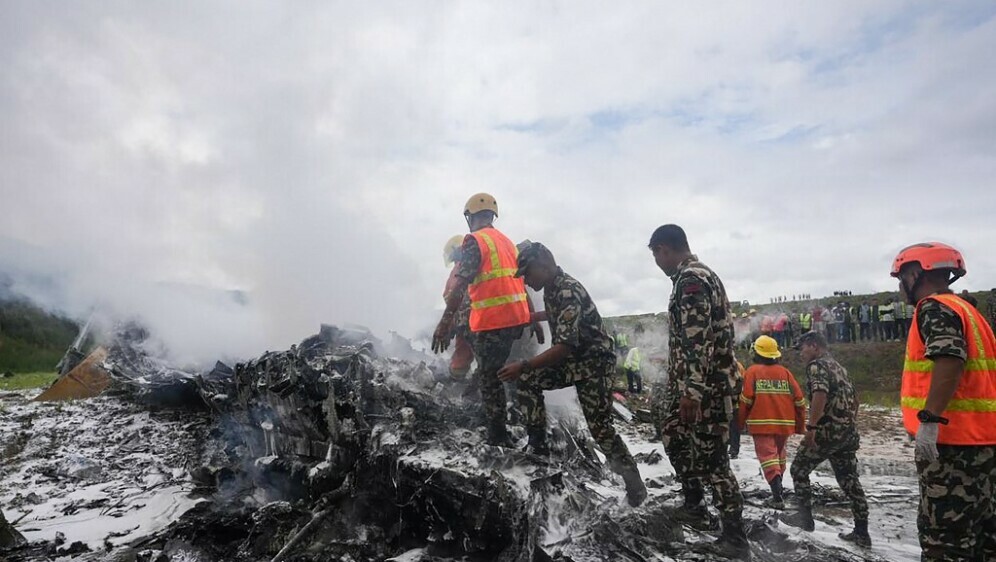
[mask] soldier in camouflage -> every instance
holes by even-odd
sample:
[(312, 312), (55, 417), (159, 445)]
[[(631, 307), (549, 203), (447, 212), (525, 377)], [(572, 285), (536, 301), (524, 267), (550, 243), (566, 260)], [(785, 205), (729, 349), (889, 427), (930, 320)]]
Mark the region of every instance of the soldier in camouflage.
[(828, 349), (826, 340), (818, 331), (801, 335), (799, 346), (803, 360), (807, 362), (807, 398), (810, 402), (810, 416), (806, 427), (807, 431), (792, 463), (790, 470), (798, 503), (798, 512), (781, 516), (782, 522), (812, 532), (815, 526), (812, 516), (812, 491), (809, 476), (821, 462), (829, 460), (839, 485), (849, 500), (854, 520), (853, 532), (838, 534), (841, 539), (867, 547), (872, 544), (868, 531), (868, 505), (859, 479), (856, 455), (860, 440), (855, 421), (858, 408), (857, 396), (845, 368), (833, 358)]
[(992, 288), (987, 299), (987, 312), (990, 325), (993, 330), (996, 331), (996, 288)]
[[(988, 414), (991, 410), (993, 369), (985, 366), (985, 351), (979, 356), (979, 350), (996, 348), (996, 339), (982, 322), (983, 317), (962, 301), (931, 298), (951, 294), (950, 283), (965, 274), (964, 261), (959, 252), (949, 247), (952, 256), (926, 253), (946, 250), (935, 243), (913, 245), (900, 253), (895, 262), (893, 276), (899, 278), (901, 295), (910, 303), (917, 303), (907, 345), (907, 364), (914, 361), (909, 357), (911, 348), (922, 345), (930, 368), (929, 390), (917, 413), (915, 461), (919, 479), (920, 498), (917, 522), (923, 562), (996, 560), (996, 515), (994, 501), (996, 494), (996, 447), (993, 443)], [(940, 433), (939, 424), (962, 431), (971, 423), (977, 424), (975, 444), (947, 444)], [(989, 377), (989, 396), (967, 386), (983, 383)], [(903, 408), (913, 408), (905, 391), (908, 373), (904, 373)], [(948, 420), (945, 416), (977, 414), (979, 419), (960, 418)], [(952, 306), (960, 306), (969, 318), (964, 320)], [(971, 338), (976, 345), (970, 346), (966, 338)], [(970, 362), (979, 364), (968, 371)]]
[(699, 521), (708, 513), (703, 505), (703, 482), (711, 483), (714, 501), (722, 520), (722, 536), (711, 547), (725, 557), (750, 559), (750, 550), (742, 520), (743, 500), (736, 478), (731, 469), (728, 452), (729, 428), (733, 414), (732, 393), (737, 373), (731, 312), (724, 286), (718, 276), (691, 253), (684, 231), (678, 225), (663, 225), (653, 233), (649, 245), (657, 264), (674, 282), (669, 305), (669, 340), (670, 358), (668, 382), (663, 396), (655, 396), (655, 410), (659, 412), (665, 450), (682, 485), (685, 504), (679, 513), (682, 520)]
[(523, 277), (527, 285), (537, 291), (544, 290), (545, 311), (533, 315), (550, 323), (552, 348), (530, 359), (510, 363), (499, 371), (498, 376), (503, 381), (518, 381), (518, 398), (529, 437), (529, 449), (538, 454), (548, 454), (546, 439), (547, 423), (543, 392), (571, 386), (576, 388), (582, 410), (593, 438), (608, 459), (610, 468), (621, 475), (625, 481), (628, 501), (634, 507), (646, 500), (647, 492), (634, 460), (612, 423), (612, 402), (610, 382), (615, 369), (615, 358), (612, 340), (606, 330), (596, 307), (585, 288), (575, 279), (558, 267), (552, 253), (541, 243), (531, 243), (520, 249), (516, 276)]

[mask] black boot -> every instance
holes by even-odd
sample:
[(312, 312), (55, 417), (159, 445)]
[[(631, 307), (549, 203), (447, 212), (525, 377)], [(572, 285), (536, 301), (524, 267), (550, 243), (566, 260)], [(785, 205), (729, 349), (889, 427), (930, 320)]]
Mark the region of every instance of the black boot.
[(702, 502), (704, 497), (703, 489), (684, 484), (682, 490), (684, 497), (684, 505), (675, 511), (674, 517), (678, 521), (700, 529), (709, 529), (712, 525), (707, 508)]
[(9, 548), (23, 545), (27, 543), (26, 538), (9, 523), (4, 516), (2, 511), (0, 511), (0, 548)]
[(871, 540), (868, 531), (868, 521), (855, 521), (854, 530), (850, 533), (839, 533), (839, 538), (845, 541), (853, 543), (859, 546), (867, 548), (871, 546)]
[(506, 424), (504, 419), (491, 421), (488, 425), (488, 427), (486, 443), (491, 446), (508, 447), (513, 445), (508, 434)]
[(547, 443), (546, 426), (541, 427), (531, 427), (527, 428), (528, 441), (525, 452), (540, 456), (545, 456), (550, 453)]
[(772, 491), (772, 497), (764, 502), (764, 506), (776, 509), (784, 509), (783, 489), (782, 482), (782, 476), (778, 475), (769, 483)]
[(751, 554), (749, 545), (744, 527), (742, 516), (738, 515), (733, 517), (724, 517), (722, 521), (722, 533), (719, 539), (708, 546), (710, 551), (726, 558), (738, 560), (751, 560)]
[(642, 504), (646, 499), (648, 494), (643, 480), (639, 472), (638, 468), (634, 462), (625, 467), (621, 467), (615, 471), (621, 475), (625, 483), (627, 495), (627, 500), (632, 507), (636, 507)]
[(800, 505), (798, 509), (795, 513), (781, 515), (780, 520), (787, 525), (799, 528), (806, 531), (812, 531), (816, 528), (812, 515), (811, 505)]

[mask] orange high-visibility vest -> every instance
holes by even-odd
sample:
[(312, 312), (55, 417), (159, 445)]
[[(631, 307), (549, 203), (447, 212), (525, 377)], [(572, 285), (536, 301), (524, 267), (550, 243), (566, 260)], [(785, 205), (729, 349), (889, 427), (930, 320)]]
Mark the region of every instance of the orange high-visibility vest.
[[(952, 294), (939, 294), (925, 298), (935, 300), (951, 308), (961, 317), (963, 333), (967, 343), (968, 355), (963, 373), (955, 393), (944, 412), (932, 412), (949, 419), (949, 425), (939, 425), (938, 443), (949, 445), (996, 445), (996, 339), (991, 328), (983, 316), (963, 299)], [(926, 348), (918, 328), (919, 304), (914, 314), (908, 338), (901, 393), (901, 403), (905, 429), (915, 436), (919, 426), (916, 414), (925, 407), (932, 375), (933, 361), (925, 357)]]
[(470, 328), (473, 333), (529, 324), (530, 316), (525, 287), (523, 279), (514, 277), (517, 267), (518, 252), (516, 246), (504, 235), (494, 228), (488, 227), (470, 234), (476, 239), (481, 256), (481, 265), (477, 275), (470, 284), (468, 292), (471, 300)]

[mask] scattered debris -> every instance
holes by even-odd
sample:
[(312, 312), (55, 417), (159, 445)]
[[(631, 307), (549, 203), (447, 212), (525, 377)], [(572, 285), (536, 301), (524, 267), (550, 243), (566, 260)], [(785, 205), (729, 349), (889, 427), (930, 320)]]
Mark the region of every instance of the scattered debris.
[[(672, 517), (676, 487), (668, 462), (635, 425), (621, 424), (628, 440), (645, 445), (634, 453), (656, 493), (640, 509), (627, 506), (620, 480), (607, 470), (580, 417), (562, 417), (552, 424), (552, 456), (540, 458), (515, 450), (485, 446), (479, 404), (465, 399), (442, 365), (407, 347), (405, 360), (378, 355), (382, 345), (364, 330), (322, 326), (320, 332), (285, 351), (267, 353), (232, 368), (219, 362), (208, 374), (175, 370), (154, 352), (143, 329), (132, 326), (120, 329), (100, 365), (112, 381), (101, 396), (87, 401), (44, 403), (13, 400), (0, 415), (5, 464), (0, 468), (0, 501), (20, 515), (19, 527), (31, 543), (7, 551), (8, 561), (44, 560), (56, 556), (75, 556), (78, 560), (197, 561), (424, 560), (708, 560), (701, 547), (715, 537), (683, 527)], [(755, 560), (879, 560), (872, 554), (858, 555), (832, 545), (818, 545), (780, 529), (764, 514), (749, 512)], [(12, 480), (28, 483), (28, 489), (11, 487)], [(512, 427), (513, 435), (524, 441), (522, 428)]]
[(107, 352), (103, 347), (99, 347), (84, 359), (80, 356), (80, 360), (70, 360), (64, 359), (62, 364), (73, 363), (73, 368), (61, 375), (59, 379), (34, 400), (40, 401), (48, 401), (71, 400), (89, 398), (99, 395), (111, 384), (111, 378), (102, 365), (107, 356)]

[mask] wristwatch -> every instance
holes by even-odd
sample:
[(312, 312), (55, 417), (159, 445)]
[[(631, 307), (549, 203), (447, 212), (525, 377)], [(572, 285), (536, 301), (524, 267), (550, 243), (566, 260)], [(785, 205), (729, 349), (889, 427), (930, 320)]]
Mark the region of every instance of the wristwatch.
[(943, 425), (947, 425), (950, 421), (948, 419), (934, 414), (925, 409), (918, 411), (917, 415), (917, 419), (922, 423), (939, 423)]
[(817, 425), (813, 425), (807, 424), (806, 427), (807, 431), (815, 431), (819, 429), (819, 426)]
[(533, 369), (528, 360), (523, 359), (520, 363), (521, 367), (521, 373), (523, 374), (527, 374), (531, 373)]

